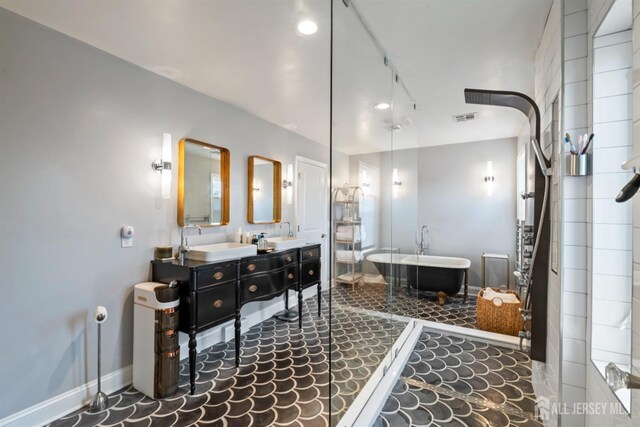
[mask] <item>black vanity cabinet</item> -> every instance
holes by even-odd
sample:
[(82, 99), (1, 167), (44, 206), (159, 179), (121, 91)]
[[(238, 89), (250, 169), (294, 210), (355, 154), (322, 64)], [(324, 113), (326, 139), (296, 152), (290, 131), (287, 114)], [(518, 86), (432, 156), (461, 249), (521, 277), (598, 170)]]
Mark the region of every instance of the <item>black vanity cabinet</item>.
[(297, 290), (298, 286), (299, 267), (298, 260), (298, 249), (282, 251), (242, 258), (240, 262), (240, 278), (237, 291), (235, 330), (236, 352), (235, 356), (236, 366), (239, 366), (240, 358), (241, 314), (241, 307), (250, 302), (269, 300), (286, 292), (291, 289)]
[(234, 319), (236, 312), (236, 291), (239, 265), (237, 260), (226, 261), (217, 263), (206, 263), (186, 260), (185, 263), (152, 261), (152, 280), (157, 282), (168, 283), (174, 280), (178, 281), (180, 298), (179, 315), (179, 330), (189, 335), (189, 360), (191, 384), (191, 393), (195, 393), (195, 373), (197, 349), (196, 335), (200, 332)]
[(178, 281), (180, 298), (179, 315), (179, 331), (189, 334), (189, 359), (191, 394), (195, 391), (197, 343), (196, 334), (234, 319), (235, 337), (235, 363), (239, 367), (241, 339), (241, 308), (249, 302), (269, 300), (292, 290), (298, 291), (299, 315), (299, 324), (302, 328), (302, 290), (317, 284), (318, 296), (318, 314), (320, 314), (321, 290), (320, 244), (237, 259), (212, 263), (187, 260), (182, 264), (176, 261), (166, 262), (152, 261), (152, 281), (168, 283), (174, 280)]

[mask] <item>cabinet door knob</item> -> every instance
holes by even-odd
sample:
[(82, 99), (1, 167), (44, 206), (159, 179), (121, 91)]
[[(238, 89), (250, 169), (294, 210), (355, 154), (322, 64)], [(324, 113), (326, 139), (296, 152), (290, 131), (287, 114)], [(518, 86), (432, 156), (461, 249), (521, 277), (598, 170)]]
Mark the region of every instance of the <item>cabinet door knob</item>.
[(216, 272), (213, 277), (215, 278), (213, 279), (219, 280), (223, 278), (224, 274), (221, 272)]
[(249, 264), (247, 267), (248, 270), (250, 271), (254, 271), (256, 267), (256, 265), (254, 264)]
[(249, 287), (249, 291), (251, 292), (255, 292), (257, 289), (257, 285), (252, 285)]
[(311, 276), (315, 275), (314, 274), (314, 270), (309, 270), (308, 274)]
[(286, 260), (287, 262), (291, 262), (292, 261), (292, 257), (291, 256), (287, 256)]
[(312, 258), (313, 256), (314, 258), (314, 253), (312, 252), (308, 252), (308, 257)]
[(218, 308), (219, 308), (223, 305), (223, 301), (220, 299), (219, 299), (215, 301), (214, 300), (213, 307)]
[(293, 273), (290, 273), (289, 272), (288, 277), (290, 280), (294, 278), (294, 274)]

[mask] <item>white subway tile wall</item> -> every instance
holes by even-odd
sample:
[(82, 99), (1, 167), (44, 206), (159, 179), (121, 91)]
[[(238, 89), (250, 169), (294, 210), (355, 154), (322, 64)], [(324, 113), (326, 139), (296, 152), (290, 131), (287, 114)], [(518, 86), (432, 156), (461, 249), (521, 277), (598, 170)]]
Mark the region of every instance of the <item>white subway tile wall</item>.
[[(603, 125), (602, 132), (594, 141), (593, 160), (593, 183), (592, 194), (594, 201), (605, 200), (613, 201), (618, 191), (630, 178), (630, 173), (622, 170), (619, 166), (632, 155), (632, 139), (628, 129), (633, 117), (632, 77), (633, 53), (631, 38), (633, 33), (629, 30), (593, 38), (593, 126)], [(615, 218), (607, 213), (598, 216), (598, 220), (593, 220), (592, 264), (590, 356), (601, 370), (608, 362), (615, 362), (628, 369), (631, 361), (631, 294), (624, 290), (624, 285), (630, 286), (632, 270), (632, 218), (631, 209), (616, 212)], [(615, 146), (600, 147), (595, 141), (608, 140), (608, 144), (614, 144), (606, 130), (615, 131)]]
[[(632, 278), (631, 266), (640, 273), (640, 266), (632, 264), (631, 248), (640, 254), (640, 246), (630, 231), (631, 225), (640, 226), (640, 203), (635, 199), (633, 211), (631, 203), (619, 204), (614, 201), (617, 191), (630, 177), (619, 168), (620, 163), (640, 149), (640, 128), (634, 125), (640, 117), (640, 111), (635, 100), (640, 94), (631, 79), (640, 67), (640, 55), (636, 55), (640, 44), (639, 21), (635, 20), (640, 10), (640, 0), (633, 0), (634, 29), (594, 38), (595, 33), (615, 0), (587, 0), (588, 33), (589, 51), (584, 70), (593, 88), (588, 90), (588, 123), (595, 133), (592, 184), (588, 190), (587, 200), (593, 211), (588, 227), (593, 230), (588, 255), (588, 291), (591, 302), (588, 307), (589, 321), (587, 333), (586, 364), (586, 402), (604, 404), (611, 408), (618, 406), (618, 400), (608, 387), (591, 359), (613, 361), (624, 367), (628, 362), (630, 323), (629, 315)], [(633, 419), (625, 414), (594, 414), (585, 418), (583, 426), (637, 426), (640, 401), (636, 398), (632, 404), (635, 408)], [(574, 388), (563, 388), (563, 400), (569, 403), (582, 400)], [(564, 317), (563, 327), (573, 333), (578, 333), (575, 318)], [(573, 0), (565, 0), (565, 10), (574, 10)], [(640, 328), (634, 327), (634, 345), (638, 345), (638, 335)], [(572, 357), (573, 348), (568, 350), (567, 357)], [(640, 311), (636, 311), (636, 319), (640, 317)]]
[[(586, 330), (588, 274), (587, 266), (588, 262), (587, 250), (592, 238), (588, 225), (593, 215), (588, 196), (591, 190), (590, 180), (586, 177), (575, 177), (563, 176), (563, 197), (562, 247), (563, 271), (561, 297), (562, 301), (561, 400), (566, 401), (582, 402), (586, 401)], [(589, 114), (588, 114), (591, 89), (588, 83), (588, 14), (587, 1), (568, 1), (564, 0), (564, 79), (563, 94), (565, 101), (563, 112), (563, 123), (561, 133), (568, 132), (576, 143), (579, 136), (590, 132)], [(585, 421), (583, 416), (562, 414), (559, 421), (563, 427), (568, 425), (583, 426)], [(562, 161), (563, 168), (567, 165)]]
[[(562, 29), (563, 25), (562, 0), (553, 0), (545, 27), (535, 58), (535, 88), (534, 98), (540, 110), (541, 116), (541, 129), (543, 133), (549, 129), (552, 121), (552, 106), (561, 91), (563, 82), (562, 67)], [(546, 364), (533, 362), (533, 380), (536, 396), (548, 398), (551, 403), (559, 403), (561, 362), (560, 359), (560, 331), (561, 293), (560, 276), (551, 270), (549, 274), (547, 314), (547, 345)], [(581, 102), (585, 103), (586, 92), (585, 85), (575, 85), (571, 103), (577, 105)], [(573, 79), (577, 81), (584, 79), (583, 61), (578, 60), (572, 67)], [(528, 126), (524, 127), (519, 139), (519, 146), (527, 145), (530, 136)], [(584, 208), (574, 204), (573, 210), (565, 215), (578, 216), (584, 216)], [(558, 425), (558, 417), (554, 414), (546, 424), (553, 427)], [(573, 6), (583, 11), (587, 8), (580, 6), (581, 1), (573, 1)], [(579, 31), (580, 22), (575, 21), (572, 25)], [(549, 144), (551, 140), (544, 139), (541, 143)], [(568, 101), (560, 99), (560, 109), (563, 103)], [(565, 213), (560, 209), (560, 220)], [(560, 195), (565, 190), (560, 186)], [(547, 154), (550, 147), (544, 147)], [(562, 262), (562, 253), (559, 260)]]

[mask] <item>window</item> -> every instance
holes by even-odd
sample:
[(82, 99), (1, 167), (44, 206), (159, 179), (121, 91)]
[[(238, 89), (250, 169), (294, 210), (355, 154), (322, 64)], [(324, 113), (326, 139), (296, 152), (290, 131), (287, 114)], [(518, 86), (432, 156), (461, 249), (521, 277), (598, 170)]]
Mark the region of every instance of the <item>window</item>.
[(361, 225), (364, 236), (362, 243), (362, 251), (377, 249), (378, 241), (378, 213), (379, 209), (378, 205), (379, 201), (379, 168), (373, 166), (359, 161), (359, 184), (363, 191), (364, 196), (361, 201), (360, 206)]

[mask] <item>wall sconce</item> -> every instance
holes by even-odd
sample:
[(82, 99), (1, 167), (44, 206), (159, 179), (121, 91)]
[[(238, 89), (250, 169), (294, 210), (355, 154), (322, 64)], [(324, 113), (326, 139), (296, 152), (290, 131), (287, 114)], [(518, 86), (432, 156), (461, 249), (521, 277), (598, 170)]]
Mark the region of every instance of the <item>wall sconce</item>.
[(401, 187), (402, 183), (399, 179), (398, 173), (398, 169), (397, 168), (393, 168), (392, 177), (392, 185), (393, 183), (392, 192), (392, 198), (397, 199), (399, 195), (400, 185)]
[(286, 194), (287, 204), (291, 205), (293, 201), (293, 164), (287, 164), (287, 174), (285, 178), (282, 183), (282, 187), (286, 190)]
[(162, 199), (170, 199), (171, 185), (172, 152), (171, 138), (171, 134), (167, 133), (163, 133), (162, 140), (162, 157), (152, 163), (152, 169), (161, 174), (162, 178), (161, 184), (162, 188)]
[(396, 186), (401, 186), (402, 184), (402, 183), (399, 179), (398, 174), (398, 170), (399, 169), (395, 168), (393, 170), (393, 185)]
[(486, 184), (486, 188), (487, 196), (491, 196), (493, 191), (493, 183), (495, 179), (494, 175), (493, 177), (493, 172), (492, 161), (488, 161), (487, 164), (487, 170), (486, 175), (484, 178), (484, 180)]

